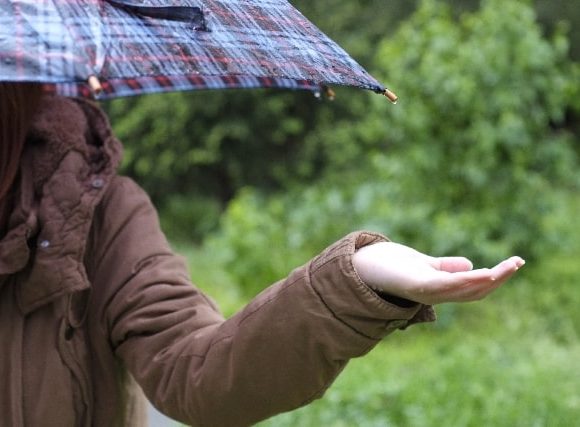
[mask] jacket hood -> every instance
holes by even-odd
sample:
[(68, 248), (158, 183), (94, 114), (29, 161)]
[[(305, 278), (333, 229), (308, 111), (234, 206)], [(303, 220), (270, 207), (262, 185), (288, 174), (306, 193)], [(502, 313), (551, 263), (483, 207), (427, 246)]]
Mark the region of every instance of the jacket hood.
[(114, 137), (107, 117), (97, 104), (83, 99), (71, 99), (54, 96), (49, 96), (44, 99), (39, 112), (32, 125), (28, 137), (28, 144), (36, 147), (31, 150), (33, 171), (33, 181), (37, 192), (56, 173), (63, 159), (73, 151), (85, 161), (78, 164), (79, 168), (77, 172), (95, 175), (110, 176), (117, 167), (121, 156), (120, 144)]
[(9, 220), (8, 232), (0, 243), (0, 276), (16, 275), (20, 277), (17, 293), (19, 306), (26, 313), (66, 293), (82, 290), (89, 287), (83, 263), (86, 242), (94, 210), (114, 175), (121, 158), (121, 145), (113, 135), (107, 117), (96, 104), (86, 100), (47, 96), (43, 101), (30, 129), (22, 158), (19, 188), (16, 197), (16, 205)]

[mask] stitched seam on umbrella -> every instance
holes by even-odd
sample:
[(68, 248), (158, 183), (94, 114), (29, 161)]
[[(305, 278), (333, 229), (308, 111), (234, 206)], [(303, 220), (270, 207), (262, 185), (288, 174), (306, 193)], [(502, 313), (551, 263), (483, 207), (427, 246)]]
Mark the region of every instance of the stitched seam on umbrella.
[(190, 23), (194, 25), (193, 29), (200, 31), (209, 31), (203, 10), (199, 7), (191, 6), (145, 6), (124, 0), (105, 0), (115, 7), (121, 8), (133, 13), (156, 19), (161, 19), (173, 21), (177, 21)]

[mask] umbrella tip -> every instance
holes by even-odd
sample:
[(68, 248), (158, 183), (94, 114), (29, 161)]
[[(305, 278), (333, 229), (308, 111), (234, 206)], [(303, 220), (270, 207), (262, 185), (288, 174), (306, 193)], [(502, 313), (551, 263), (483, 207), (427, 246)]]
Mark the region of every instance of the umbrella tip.
[(314, 91), (314, 96), (319, 99), (321, 99), (322, 95), (324, 95), (326, 99), (331, 100), (329, 101), (334, 101), (336, 97), (336, 93), (329, 87), (325, 85), (321, 84), (318, 90)]
[(394, 93), (388, 89), (384, 89), (383, 95), (387, 97), (393, 104), (396, 104), (398, 100), (398, 96)]
[(330, 101), (334, 101), (336, 97), (336, 93), (329, 87), (328, 86), (324, 86), (324, 91), (326, 96)]
[(99, 80), (96, 76), (93, 75), (88, 77), (87, 81), (89, 86), (91, 90), (95, 96), (98, 96), (103, 90), (102, 86)]

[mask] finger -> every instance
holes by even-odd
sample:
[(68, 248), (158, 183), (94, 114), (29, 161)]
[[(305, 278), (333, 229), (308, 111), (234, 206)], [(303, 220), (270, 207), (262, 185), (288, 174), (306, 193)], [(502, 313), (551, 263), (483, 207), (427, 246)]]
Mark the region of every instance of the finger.
[(412, 257), (423, 260), (436, 270), (453, 273), (455, 272), (468, 271), (473, 269), (473, 265), (471, 261), (465, 257), (434, 257), (423, 253), (413, 248), (403, 245), (394, 243), (390, 246), (401, 253), (405, 253)]
[(491, 269), (484, 268), (467, 272), (460, 272), (448, 275), (446, 281), (448, 283), (439, 284), (441, 292), (439, 296), (442, 300), (449, 301), (462, 302), (479, 300), (485, 297), (503, 284), (520, 268), (525, 264), (525, 261), (519, 257), (514, 257), (503, 261)]
[(462, 282), (469, 282), (473, 283), (490, 280), (492, 281), (501, 280), (506, 277), (509, 277), (525, 264), (525, 261), (519, 257), (515, 256), (501, 262), (492, 268), (484, 268), (468, 271), (462, 270), (454, 272), (449, 277), (454, 283), (459, 284)]
[(510, 276), (522, 267), (526, 263), (523, 259), (517, 256), (515, 256), (501, 262), (494, 267), (490, 270), (495, 280), (501, 280), (505, 276)]
[(471, 261), (464, 257), (446, 257), (434, 258), (430, 257), (429, 264), (434, 268), (438, 270), (447, 272), (452, 273), (458, 272), (469, 271), (473, 269), (473, 265)]
[(445, 295), (445, 301), (452, 302), (467, 302), (480, 300), (484, 298), (503, 284), (505, 281), (501, 282), (497, 281), (484, 281), (486, 282), (473, 283), (460, 287), (454, 288)]
[(479, 271), (476, 280), (471, 281), (455, 278), (447, 283), (436, 288), (432, 288), (433, 292), (431, 293), (432, 303), (453, 302), (465, 302), (478, 300), (484, 297), (503, 284), (503, 282), (492, 279), (489, 273)]

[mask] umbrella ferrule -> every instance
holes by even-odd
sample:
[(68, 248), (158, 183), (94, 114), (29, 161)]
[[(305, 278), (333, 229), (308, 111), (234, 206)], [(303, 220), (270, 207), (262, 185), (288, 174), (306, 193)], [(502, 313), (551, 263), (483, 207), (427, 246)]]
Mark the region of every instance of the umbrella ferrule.
[(103, 90), (103, 88), (100, 81), (99, 80), (95, 75), (92, 75), (88, 77), (87, 82), (94, 96), (98, 96)]
[(330, 101), (334, 101), (336, 97), (334, 90), (327, 86), (323, 86), (323, 90), (325, 95)]
[(394, 104), (396, 104), (398, 100), (398, 96), (393, 92), (388, 89), (385, 88), (383, 94), (386, 97)]

